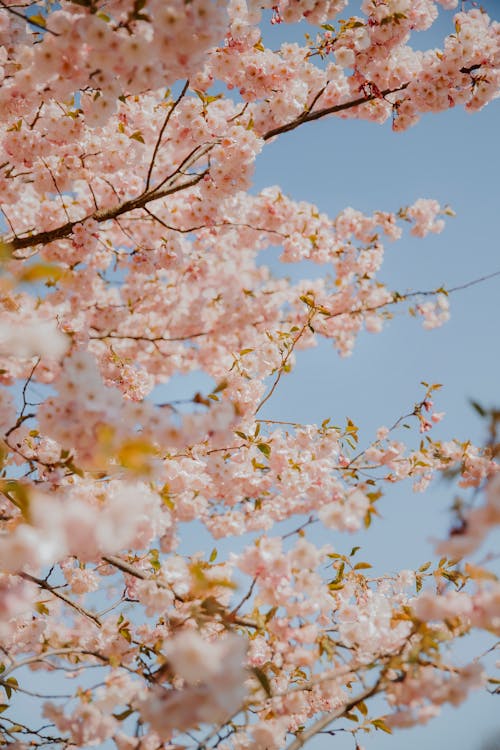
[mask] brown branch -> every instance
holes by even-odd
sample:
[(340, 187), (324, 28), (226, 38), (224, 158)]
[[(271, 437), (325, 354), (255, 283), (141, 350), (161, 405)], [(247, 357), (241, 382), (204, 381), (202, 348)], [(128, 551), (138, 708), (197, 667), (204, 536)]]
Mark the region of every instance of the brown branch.
[[(446, 291), (448, 294), (463, 290), (481, 283), (490, 279), (496, 277), (500, 275), (500, 270), (498, 270), (489, 274), (475, 279), (460, 285), (458, 285), (447, 290)], [(418, 292), (414, 294), (421, 294), (425, 295), (430, 293), (428, 292)], [(430, 292), (431, 294), (434, 292)]]
[[(373, 312), (391, 305), (399, 304), (411, 298), (422, 296), (434, 296), (443, 291), (448, 294), (463, 290), (500, 275), (500, 270), (475, 279), (469, 282), (453, 287), (448, 290), (434, 289), (435, 290), (415, 291), (404, 294), (394, 293), (392, 299), (371, 307), (361, 307), (354, 309), (341, 311), (325, 315), (325, 320), (345, 315), (349, 316), (354, 315), (362, 315), (366, 313)], [(269, 391), (259, 404), (255, 412), (256, 415), (274, 393), (280, 381), (289, 359), (294, 350), (296, 345), (311, 322), (317, 311), (325, 313), (313, 306), (307, 320), (293, 340), (291, 345), (278, 370), (278, 374)]]
[(299, 750), (311, 739), (317, 734), (323, 730), (336, 719), (341, 717), (347, 713), (359, 703), (369, 698), (378, 692), (381, 681), (377, 681), (374, 685), (358, 695), (339, 708), (323, 716), (306, 729), (297, 734), (296, 738), (285, 750)]
[(500, 276), (500, 270), (488, 274), (465, 283), (448, 289), (442, 288), (427, 290), (418, 290), (401, 294), (394, 291), (392, 299), (370, 307), (359, 307), (354, 309), (341, 311), (325, 315), (325, 320), (344, 315), (358, 315), (376, 311), (385, 307), (396, 305), (416, 297), (435, 296), (441, 293), (448, 295), (474, 286), (495, 277)]
[(317, 310), (312, 309), (308, 315), (307, 320), (294, 338), (279, 368), (277, 376), (270, 389), (266, 395), (259, 404), (256, 409), (255, 414), (257, 414), (264, 405), (271, 397), (276, 389), (280, 381), (290, 357), (294, 350), (296, 345), (307, 329), (310, 325)]
[(16, 575), (26, 580), (36, 584), (41, 588), (49, 592), (54, 596), (62, 601), (82, 615), (94, 622), (98, 627), (102, 627), (102, 624), (97, 616), (74, 601), (64, 594), (50, 585), (47, 581), (38, 578), (28, 573), (21, 572)]
[(251, 584), (248, 590), (237, 605), (232, 609), (230, 613), (229, 613), (231, 617), (234, 617), (238, 612), (246, 601), (247, 601), (251, 598), (255, 586), (257, 581), (257, 575), (252, 580)]
[[(158, 588), (165, 589), (171, 591), (177, 601), (184, 604), (188, 601), (182, 596), (176, 593), (173, 587), (163, 583), (154, 576), (148, 574), (123, 560), (119, 557), (110, 555), (104, 555), (102, 560), (125, 573), (141, 580), (152, 581), (156, 584)], [(224, 622), (231, 625), (238, 625), (242, 627), (249, 627), (258, 630), (258, 625), (248, 620), (235, 617), (236, 612), (227, 612), (227, 618), (223, 618)]]
[(59, 36), (59, 34), (50, 29), (43, 25), (31, 19), (20, 12), (16, 10), (11, 6), (9, 6), (2, 0), (0, 0), (0, 4), (5, 10), (14, 15), (20, 18), (29, 24), (41, 30), (42, 31), (47, 32), (55, 36)]
[(40, 159), (49, 173), (53, 184), (59, 197), (60, 197), (63, 210), (69, 223), (71, 221), (64, 199), (53, 172), (44, 159)]
[(41, 661), (45, 661), (45, 658), (53, 656), (88, 655), (93, 657), (105, 663), (108, 663), (109, 659), (97, 652), (84, 649), (72, 648), (62, 648), (48, 651), (23, 659), (18, 662), (13, 662), (2, 674), (2, 680), (5, 680), (6, 677), (16, 670), (24, 666)]
[[(185, 175), (181, 170), (191, 167), (214, 147), (215, 141), (197, 149), (188, 156), (179, 166), (176, 170), (152, 190), (143, 192), (140, 196), (126, 201), (110, 209), (102, 209), (75, 221), (70, 221), (54, 229), (23, 237), (16, 236), (11, 240), (4, 240), (10, 247), (12, 251), (19, 250), (41, 244), (45, 244), (68, 237), (72, 232), (75, 225), (90, 219), (100, 223), (112, 220), (124, 214), (134, 210), (144, 208), (148, 203), (171, 195), (198, 184), (208, 173), (208, 167), (200, 173)], [(189, 178), (178, 183), (177, 181), (181, 174)]]
[(217, 141), (212, 141), (212, 142), (199, 145), (192, 149), (189, 153), (174, 170), (173, 172), (168, 175), (149, 192), (154, 193), (158, 191), (164, 186), (169, 183), (180, 174), (184, 175), (185, 174), (184, 170), (187, 169), (195, 163), (200, 158), (208, 153), (216, 145)]
[[(68, 237), (72, 232), (74, 226), (88, 219), (92, 219), (100, 223), (114, 219), (133, 210), (143, 208), (149, 203), (176, 193), (195, 185), (209, 173), (208, 168), (184, 181), (177, 183), (178, 177), (203, 156), (209, 153), (218, 141), (213, 141), (196, 148), (187, 156), (175, 170), (151, 190), (146, 189), (140, 196), (123, 202), (114, 208), (96, 211), (89, 215), (77, 221), (70, 221), (54, 229), (23, 237), (15, 236), (10, 242), (5, 240), (13, 251), (48, 243)], [(405, 89), (410, 84), (406, 83), (397, 88), (385, 90), (367, 95), (351, 101), (314, 111), (309, 109), (291, 122), (270, 130), (263, 134), (263, 140), (267, 140), (283, 133), (292, 131), (304, 123), (313, 121), (334, 113), (346, 110)], [(147, 183), (148, 185), (151, 177), (148, 169)], [(311, 106), (318, 100), (316, 95)]]
[(178, 98), (173, 103), (170, 108), (160, 129), (156, 143), (153, 152), (147, 175), (146, 179), (145, 190), (149, 189), (150, 184), (155, 161), (161, 142), (164, 133), (172, 114), (179, 103), (185, 95), (189, 85), (189, 80), (187, 80)]
[(254, 226), (248, 223), (227, 221), (217, 222), (210, 224), (203, 224), (186, 228), (180, 228), (168, 224), (155, 214), (149, 209), (145, 207), (144, 210), (150, 217), (168, 230), (183, 234), (187, 234), (204, 229), (221, 228), (226, 227), (247, 228), (256, 231), (277, 235), (284, 238), (289, 238), (288, 234), (275, 230), (264, 227)]
[[(114, 567), (136, 578), (143, 580), (154, 580), (151, 576), (116, 556), (107, 555), (102, 557), (103, 560)], [(155, 581), (160, 588), (167, 588), (162, 583)]]
[[(383, 98), (390, 94), (403, 90), (409, 86), (409, 81), (396, 88), (392, 89), (386, 89), (380, 92), (362, 96), (357, 99), (353, 100), (314, 111), (309, 110), (305, 111), (295, 119), (290, 122), (272, 129), (268, 131), (261, 136), (265, 141), (283, 133), (290, 132), (305, 123), (320, 119), (328, 115), (343, 111), (372, 101), (376, 99)], [(317, 96), (313, 101), (313, 103), (317, 100)]]
[(148, 343), (165, 342), (176, 342), (185, 341), (207, 335), (211, 332), (208, 331), (206, 332), (200, 332), (183, 336), (169, 338), (161, 336), (149, 337), (141, 335), (129, 335), (113, 333), (98, 335), (89, 335), (89, 339), (102, 341), (108, 339), (126, 340), (146, 342)]

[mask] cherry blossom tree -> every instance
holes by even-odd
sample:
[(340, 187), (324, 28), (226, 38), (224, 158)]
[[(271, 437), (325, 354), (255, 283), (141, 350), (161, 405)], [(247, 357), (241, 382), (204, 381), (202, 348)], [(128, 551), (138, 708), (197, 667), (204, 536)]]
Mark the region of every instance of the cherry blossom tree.
[[(379, 281), (385, 241), (440, 232), (451, 209), (425, 197), (394, 212), (345, 210), (333, 218), (275, 188), (250, 193), (255, 159), (268, 143), (321, 118), (362, 118), (402, 132), (430, 113), (456, 106), (476, 113), (499, 94), (500, 26), (472, 3), (442, 0), (363, 0), (357, 15), (341, 19), (346, 0), (25, 0), (0, 0), (0, 190), (3, 227), (0, 324), (1, 394), (0, 686), (2, 742), (15, 750), (29, 747), (113, 745), (119, 749), (298, 750), (317, 733), (348, 725), (358, 750), (371, 733), (427, 722), (446, 702), (458, 706), (473, 688), (496, 689), (480, 660), (456, 667), (448, 645), (474, 629), (500, 634), (500, 586), (485, 561), (469, 561), (500, 517), (500, 483), (495, 462), (499, 413), (490, 413), (490, 438), (486, 447), (431, 438), (440, 384), (424, 383), (420, 400), (390, 427), (381, 426), (369, 444), (360, 445), (356, 423), (294, 424), (272, 420), (272, 399), (299, 353), (326, 337), (342, 357), (350, 354), (362, 329), (378, 334), (398, 306), (421, 318), (425, 329), (447, 322), (451, 288), (399, 293)], [(377, 503), (388, 485), (405, 481), (421, 492), (440, 473), (471, 491), (475, 503), (457, 508), (449, 537), (437, 543), (435, 561), (385, 577), (375, 576), (346, 535), (377, 522)], [(259, 259), (267, 248), (280, 245), (284, 265), (307, 260), (327, 268), (320, 278), (295, 282), (276, 277)], [(214, 384), (183, 403), (168, 401), (169, 378), (199, 370)], [(310, 25), (306, 42), (271, 49), (263, 42), (268, 24), (291, 24), (306, 19)], [(451, 30), (440, 48), (421, 52), (409, 46), (411, 35), (428, 28), (445, 13)], [(205, 554), (181, 554), (182, 535), (201, 522), (215, 541)], [(345, 550), (314, 543), (319, 524), (346, 534)], [(231, 540), (231, 555), (218, 556), (217, 540)], [(43, 673), (43, 690), (33, 686)]]

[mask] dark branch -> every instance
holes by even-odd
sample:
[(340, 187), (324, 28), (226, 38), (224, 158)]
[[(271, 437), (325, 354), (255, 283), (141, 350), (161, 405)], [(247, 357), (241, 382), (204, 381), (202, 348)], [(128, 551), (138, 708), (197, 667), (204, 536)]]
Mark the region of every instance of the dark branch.
[(309, 110), (304, 112), (294, 120), (286, 124), (277, 127), (268, 131), (262, 136), (263, 140), (268, 140), (276, 136), (293, 130), (305, 123), (320, 119), (328, 115), (347, 110), (386, 96), (405, 89), (409, 85), (409, 81), (394, 89), (386, 89), (380, 92), (368, 94), (353, 100), (314, 111)]
[(157, 153), (159, 149), (163, 135), (173, 112), (179, 103), (185, 95), (189, 85), (189, 81), (187, 80), (178, 98), (174, 101), (169, 110), (161, 127), (153, 152), (147, 175), (145, 188), (146, 192), (149, 188), (155, 161)]

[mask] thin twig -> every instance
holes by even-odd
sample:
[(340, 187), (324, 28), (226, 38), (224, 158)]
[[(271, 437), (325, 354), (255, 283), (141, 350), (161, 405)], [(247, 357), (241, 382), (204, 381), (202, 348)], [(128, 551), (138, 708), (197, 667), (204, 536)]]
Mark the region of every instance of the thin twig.
[(237, 605), (233, 608), (229, 614), (232, 616), (236, 615), (246, 601), (248, 601), (251, 597), (255, 586), (257, 581), (257, 576), (255, 576), (252, 581), (248, 591), (247, 592)]
[(44, 580), (36, 577), (28, 573), (21, 572), (16, 575), (26, 580), (36, 584), (41, 588), (49, 592), (54, 596), (62, 601), (82, 615), (94, 622), (99, 628), (102, 627), (101, 622), (97, 616), (79, 604), (75, 602), (67, 596), (49, 584)]
[(163, 135), (173, 112), (182, 99), (185, 95), (189, 85), (189, 80), (187, 80), (178, 98), (173, 103), (170, 108), (160, 129), (156, 143), (153, 152), (146, 179), (145, 190), (149, 190), (150, 183), (157, 153), (159, 149)]
[(48, 171), (57, 193), (60, 197), (62, 206), (67, 220), (70, 222), (71, 220), (64, 199), (63, 195), (60, 190), (58, 185), (54, 174), (52, 170), (43, 158), (42, 160), (43, 164)]
[[(96, 211), (78, 220), (69, 222), (54, 229), (40, 232), (29, 236), (20, 237), (16, 236), (11, 240), (4, 240), (14, 252), (22, 249), (52, 242), (69, 236), (76, 224), (92, 219), (99, 223), (112, 220), (131, 211), (142, 208), (149, 203), (171, 195), (197, 185), (208, 173), (208, 167), (199, 173), (188, 175), (188, 179), (178, 182), (180, 166), (177, 171), (164, 180), (160, 186), (133, 199), (127, 200), (115, 207)], [(181, 166), (188, 168), (209, 151), (216, 144), (209, 144), (194, 155), (189, 163), (184, 160)], [(25, 256), (14, 256), (14, 259), (25, 260)]]
[(2, 673), (2, 679), (5, 680), (11, 673), (20, 668), (27, 665), (41, 661), (45, 661), (46, 658), (54, 656), (87, 655), (91, 656), (107, 664), (109, 659), (96, 652), (84, 649), (74, 648), (61, 648), (40, 653), (13, 663)]
[(242, 222), (234, 222), (228, 221), (216, 222), (212, 224), (203, 224), (186, 228), (180, 228), (168, 224), (149, 209), (145, 207), (144, 210), (149, 216), (165, 228), (178, 233), (187, 234), (204, 229), (222, 228), (227, 227), (232, 228), (236, 227), (237, 228), (241, 227), (250, 229), (255, 231), (264, 232), (270, 234), (274, 234), (284, 238), (289, 238), (288, 234), (279, 231)]
[(308, 315), (307, 320), (292, 341), (291, 345), (289, 347), (286, 355), (283, 359), (274, 382), (269, 391), (256, 408), (255, 414), (257, 414), (264, 405), (271, 397), (276, 389), (284, 372), (288, 362), (294, 350), (296, 345), (306, 330), (310, 325), (316, 311), (313, 308)]
[(349, 712), (354, 706), (372, 696), (378, 691), (380, 684), (380, 679), (374, 685), (350, 700), (345, 704), (320, 718), (309, 727), (298, 734), (295, 739), (285, 750), (300, 750), (307, 742), (324, 729), (335, 720)]
[(377, 99), (383, 98), (393, 93), (396, 93), (407, 88), (409, 84), (409, 81), (396, 88), (392, 89), (386, 89), (380, 92), (374, 93), (346, 102), (314, 111), (306, 110), (294, 120), (286, 124), (279, 126), (268, 131), (261, 136), (265, 141), (276, 136), (293, 130), (305, 123), (313, 121), (335, 113), (359, 106)]
[(199, 332), (193, 334), (171, 338), (160, 336), (151, 337), (140, 335), (129, 335), (113, 333), (98, 335), (90, 335), (88, 339), (97, 340), (102, 340), (111, 339), (140, 341), (149, 343), (162, 342), (176, 342), (185, 341), (207, 335), (211, 332)]
[(42, 24), (38, 22), (33, 20), (29, 17), (16, 10), (12, 6), (8, 6), (3, 0), (0, 0), (0, 4), (5, 10), (14, 15), (20, 18), (29, 24), (45, 32), (47, 32), (55, 36), (59, 36), (60, 35)]

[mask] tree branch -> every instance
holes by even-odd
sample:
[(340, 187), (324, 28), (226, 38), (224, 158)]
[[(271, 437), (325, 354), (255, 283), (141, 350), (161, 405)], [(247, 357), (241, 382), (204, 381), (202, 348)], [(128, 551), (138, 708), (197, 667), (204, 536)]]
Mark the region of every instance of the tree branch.
[(144, 208), (148, 203), (171, 195), (198, 184), (208, 172), (208, 167), (200, 173), (188, 175), (188, 179), (178, 183), (178, 179), (181, 174), (181, 169), (188, 169), (197, 161), (205, 155), (216, 145), (214, 141), (196, 150), (187, 157), (175, 171), (158, 186), (151, 190), (144, 192), (136, 198), (128, 200), (110, 209), (101, 209), (78, 220), (68, 222), (56, 228), (25, 237), (16, 237), (11, 240), (3, 240), (14, 252), (25, 248), (48, 243), (68, 237), (72, 233), (74, 226), (87, 220), (92, 219), (99, 223), (115, 219), (120, 216), (136, 209)]
[(9, 6), (2, 0), (0, 0), (0, 5), (8, 12), (23, 20), (27, 23), (35, 27), (44, 32), (50, 33), (54, 36), (59, 36), (59, 34), (50, 29), (20, 12), (11, 6)]
[(308, 327), (310, 326), (316, 312), (316, 309), (311, 309), (304, 324), (292, 341), (285, 356), (282, 360), (280, 367), (279, 367), (277, 376), (266, 396), (261, 400), (256, 409), (255, 414), (257, 414), (260, 410), (271, 397), (276, 389), (285, 370), (289, 360), (294, 350), (296, 345)]
[(102, 341), (109, 339), (139, 341), (148, 343), (167, 342), (177, 342), (188, 341), (192, 339), (208, 335), (211, 331), (203, 331), (192, 334), (183, 336), (173, 337), (170, 338), (161, 336), (150, 337), (142, 335), (130, 335), (114, 333), (111, 332), (107, 334), (95, 335), (90, 334), (88, 339)]
[[(191, 166), (214, 147), (217, 141), (213, 141), (198, 147), (185, 158), (172, 174), (167, 177), (152, 190), (148, 189), (154, 164), (154, 158), (158, 150), (165, 127), (168, 122), (168, 114), (158, 138), (148, 172), (145, 191), (138, 197), (125, 201), (114, 208), (96, 211), (77, 221), (70, 221), (56, 228), (24, 237), (15, 236), (11, 241), (4, 240), (10, 247), (13, 252), (41, 244), (45, 244), (68, 237), (76, 224), (92, 219), (100, 223), (111, 220), (136, 209), (143, 208), (151, 202), (176, 193), (195, 185), (209, 172), (208, 168), (189, 179), (176, 185), (176, 180), (183, 171)], [(265, 141), (283, 133), (292, 131), (304, 123), (313, 121), (334, 113), (346, 110), (405, 89), (410, 83), (405, 83), (399, 87), (363, 96), (351, 101), (314, 111), (308, 110), (289, 123), (267, 131), (262, 137)], [(313, 107), (318, 97), (313, 98)], [(174, 110), (170, 109), (169, 114)]]
[(71, 607), (79, 613), (92, 621), (100, 628), (102, 625), (99, 618), (94, 614), (74, 601), (42, 579), (40, 579), (30, 574), (23, 572), (16, 574), (25, 580), (29, 581), (36, 584), (41, 588), (49, 592), (54, 596), (62, 601)]
[(350, 711), (354, 706), (372, 696), (378, 691), (380, 684), (380, 679), (370, 688), (361, 693), (344, 705), (320, 718), (309, 727), (297, 735), (295, 740), (285, 750), (299, 750), (311, 739), (317, 734), (323, 730), (332, 722)]
[(147, 175), (146, 179), (145, 190), (147, 191), (149, 188), (155, 161), (157, 153), (159, 149), (163, 135), (173, 112), (179, 103), (185, 95), (189, 85), (189, 80), (187, 80), (178, 98), (173, 103), (170, 108), (160, 129), (156, 143), (153, 152)]
[(383, 98), (390, 94), (406, 89), (410, 83), (407, 82), (396, 88), (392, 89), (386, 89), (380, 92), (362, 96), (357, 99), (353, 100), (314, 111), (305, 111), (294, 120), (288, 123), (270, 130), (265, 133), (262, 137), (265, 141), (283, 133), (290, 132), (305, 123), (320, 119), (328, 115), (347, 110), (380, 98)]
[(108, 663), (109, 659), (97, 652), (84, 649), (72, 648), (62, 648), (48, 651), (25, 658), (18, 662), (13, 662), (2, 674), (2, 679), (4, 681), (12, 673), (16, 670), (24, 666), (41, 661), (43, 661), (48, 657), (54, 656), (87, 655), (92, 656), (106, 664)]

